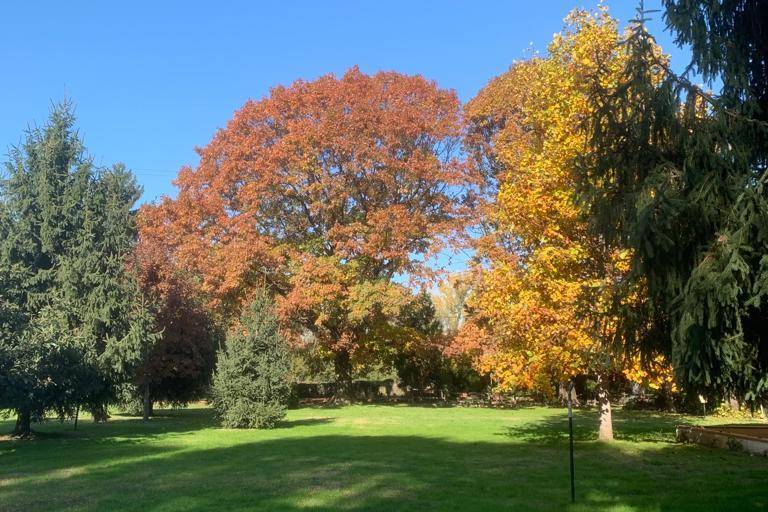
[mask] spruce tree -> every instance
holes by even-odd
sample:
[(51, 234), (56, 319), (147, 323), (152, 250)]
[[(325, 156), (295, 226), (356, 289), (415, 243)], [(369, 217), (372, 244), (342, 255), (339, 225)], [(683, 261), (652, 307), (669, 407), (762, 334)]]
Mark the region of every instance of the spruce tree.
[[(768, 56), (768, 4), (751, 0), (724, 2), (665, 0), (667, 25), (677, 37), (677, 42), (691, 46), (692, 62), (683, 75), (672, 73), (665, 58), (653, 52), (653, 40), (643, 24), (646, 13), (641, 11), (625, 43), (630, 57), (621, 86), (608, 90), (595, 77), (591, 100), (598, 114), (592, 119), (593, 151), (586, 155), (581, 167), (582, 199), (592, 216), (595, 230), (608, 240), (633, 250), (633, 280), (647, 291), (649, 299), (642, 308), (623, 310), (623, 323), (617, 334), (649, 355), (659, 348), (671, 358), (683, 387), (710, 394), (733, 394), (752, 402), (764, 401), (768, 393), (768, 193), (765, 188), (768, 153)], [(718, 95), (694, 85), (688, 73), (697, 71), (709, 84), (722, 83)]]
[(217, 367), (212, 386), (212, 403), (218, 414), (223, 426), (230, 428), (272, 428), (285, 416), (290, 392), (288, 377), (290, 370), (289, 347), (280, 332), (272, 301), (266, 292), (261, 291), (245, 310), (238, 325), (231, 330), (226, 339), (225, 346), (218, 351)]
[[(0, 357), (11, 363), (0, 364), (4, 385), (0, 390), (0, 407), (17, 411), (17, 435), (29, 435), (31, 422), (52, 410), (63, 416), (73, 415), (81, 407), (88, 408), (98, 420), (106, 418), (106, 404), (114, 399), (116, 383), (121, 379), (120, 369), (131, 355), (137, 330), (149, 324), (137, 322), (135, 313), (140, 296), (135, 278), (126, 271), (125, 260), (136, 238), (131, 208), (141, 193), (132, 176), (119, 166), (109, 169), (98, 169), (93, 163), (74, 128), (75, 117), (70, 102), (54, 106), (46, 126), (29, 130), (23, 144), (11, 149), (0, 193), (0, 285)], [(151, 331), (141, 333), (142, 343), (153, 338)]]

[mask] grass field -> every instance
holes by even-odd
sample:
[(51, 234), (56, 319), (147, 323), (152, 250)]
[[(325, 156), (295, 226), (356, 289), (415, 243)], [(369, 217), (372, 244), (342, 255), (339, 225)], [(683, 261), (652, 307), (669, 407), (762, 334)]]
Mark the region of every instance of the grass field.
[[(562, 409), (530, 408), (511, 410), (393, 406), (355, 406), (340, 408), (307, 408), (291, 411), (283, 427), (268, 431), (241, 431), (218, 429), (210, 411), (202, 408), (164, 412), (149, 423), (119, 415), (103, 426), (84, 421), (76, 433), (70, 424), (49, 423), (37, 426), (40, 436), (35, 441), (0, 440), (0, 511), (131, 510), (146, 512), (201, 510), (251, 511), (348, 510), (393, 511), (594, 510), (599, 511), (768, 510), (768, 460), (732, 452), (673, 443), (674, 425), (691, 418), (635, 412), (618, 412), (614, 418), (618, 440), (609, 446), (595, 441), (595, 415), (587, 411), (576, 412), (576, 451), (577, 505), (569, 505), (566, 417)], [(11, 422), (4, 422), (0, 429), (10, 431)]]

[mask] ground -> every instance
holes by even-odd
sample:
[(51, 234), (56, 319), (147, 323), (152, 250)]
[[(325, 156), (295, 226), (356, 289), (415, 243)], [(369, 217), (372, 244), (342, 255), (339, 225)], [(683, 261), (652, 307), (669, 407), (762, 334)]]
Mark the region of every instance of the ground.
[[(739, 453), (674, 443), (674, 424), (695, 419), (671, 415), (620, 411), (614, 416), (617, 441), (607, 445), (596, 441), (596, 419), (593, 411), (576, 412), (576, 505), (570, 504), (565, 410), (549, 408), (525, 408), (510, 410), (369, 405), (338, 408), (306, 408), (290, 411), (282, 427), (268, 431), (238, 431), (218, 428), (210, 410), (203, 408), (165, 411), (149, 422), (118, 416), (102, 426), (82, 421), (77, 432), (67, 423), (50, 422), (37, 427), (41, 434), (33, 441), (0, 440), (0, 511), (131, 510), (146, 512), (201, 510), (247, 511), (388, 511), (414, 510), (425, 511), (565, 510), (574, 511), (740, 511), (768, 509), (768, 460)], [(0, 422), (0, 430), (9, 431), (13, 424)]]

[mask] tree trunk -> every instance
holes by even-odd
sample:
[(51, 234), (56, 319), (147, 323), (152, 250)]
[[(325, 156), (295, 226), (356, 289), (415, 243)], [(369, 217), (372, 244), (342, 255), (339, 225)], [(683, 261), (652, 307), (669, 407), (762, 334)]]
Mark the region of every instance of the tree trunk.
[(153, 412), (152, 409), (152, 402), (150, 394), (150, 387), (148, 383), (144, 384), (143, 401), (143, 420), (148, 421)]
[(334, 353), (334, 366), (336, 377), (336, 388), (333, 399), (333, 403), (347, 403), (351, 401), (352, 397), (352, 372), (350, 354), (348, 350), (341, 349)]
[(98, 404), (90, 407), (90, 411), (92, 415), (94, 423), (106, 423), (110, 417), (109, 415), (107, 406), (103, 404)]
[(607, 388), (607, 384), (603, 375), (598, 375), (597, 380), (597, 399), (599, 414), (599, 432), (598, 439), (601, 441), (612, 441), (614, 438), (612, 424), (612, 417), (610, 400)]
[(662, 387), (661, 392), (663, 403), (664, 410), (667, 412), (675, 412), (675, 408), (673, 396), (670, 386), (666, 384)]
[[(568, 392), (569, 382), (558, 382), (558, 395), (561, 405), (564, 405), (568, 403)], [(571, 391), (570, 396), (572, 403), (574, 407), (578, 407), (580, 403), (576, 390), (575, 386)]]
[(31, 412), (27, 409), (23, 409), (18, 411), (17, 421), (14, 430), (13, 435), (19, 437), (31, 437)]

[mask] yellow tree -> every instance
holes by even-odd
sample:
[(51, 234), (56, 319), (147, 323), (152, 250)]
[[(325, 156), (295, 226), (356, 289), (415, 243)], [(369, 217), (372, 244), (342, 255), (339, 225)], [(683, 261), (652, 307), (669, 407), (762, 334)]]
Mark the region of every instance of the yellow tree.
[[(471, 321), (466, 330), (485, 340), (478, 361), (479, 368), (492, 374), (494, 383), (500, 388), (531, 389), (552, 393), (554, 382), (565, 382), (576, 374), (589, 374), (596, 377), (600, 416), (599, 439), (612, 440), (611, 407), (605, 380), (612, 374), (626, 370), (634, 378), (650, 376), (639, 367), (639, 359), (611, 350), (617, 319), (610, 316), (610, 302), (627, 274), (629, 254), (593, 236), (575, 198), (575, 163), (588, 145), (587, 133), (582, 127), (589, 114), (587, 99), (590, 78), (599, 77), (607, 87), (615, 83), (624, 64), (616, 22), (603, 10), (594, 13), (578, 10), (566, 17), (566, 28), (550, 43), (547, 55), (515, 63), (507, 72), (492, 80), (465, 108), (469, 124), (465, 143), (475, 165), (498, 182), (496, 201), (488, 205), (487, 220), (492, 229), (478, 242), (478, 251), (485, 261), (479, 271), (478, 287), (470, 302)], [(642, 300), (642, 292), (623, 294), (629, 300)]]

